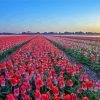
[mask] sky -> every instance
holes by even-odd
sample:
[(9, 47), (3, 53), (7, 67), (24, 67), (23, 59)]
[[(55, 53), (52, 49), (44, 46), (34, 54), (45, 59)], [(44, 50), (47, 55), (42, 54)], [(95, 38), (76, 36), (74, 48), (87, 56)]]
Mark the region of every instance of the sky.
[(68, 31), (73, 32), (77, 31), (90, 32), (100, 32), (100, 0), (0, 0), (0, 32), (20, 32), (24, 31), (39, 32), (63, 32)]

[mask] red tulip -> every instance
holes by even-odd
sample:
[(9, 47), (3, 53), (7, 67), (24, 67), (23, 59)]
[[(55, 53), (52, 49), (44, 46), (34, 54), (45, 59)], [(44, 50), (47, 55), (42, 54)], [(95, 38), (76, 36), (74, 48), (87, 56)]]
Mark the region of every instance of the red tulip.
[(64, 96), (64, 100), (71, 100), (71, 96), (68, 94)]
[(39, 91), (40, 91), (40, 86), (36, 85), (36, 90)]
[(42, 86), (43, 84), (43, 83), (42, 79), (38, 79), (36, 82), (36, 85)]
[(19, 94), (19, 88), (15, 88), (14, 91), (14, 96), (18, 96)]
[(52, 99), (55, 100), (60, 100), (60, 97), (56, 96)]
[(42, 94), (42, 100), (49, 100), (49, 96), (46, 94)]
[(69, 73), (71, 75), (69, 76), (74, 76), (75, 72), (75, 71), (70, 69)]
[(88, 81), (87, 84), (88, 89), (89, 88), (93, 87), (93, 82), (92, 81)]
[(47, 80), (47, 85), (50, 90), (53, 88), (53, 85), (50, 79)]
[(73, 86), (73, 82), (70, 78), (67, 82), (68, 86)]
[(70, 100), (78, 100), (77, 95), (74, 93), (72, 93), (71, 96), (72, 99)]
[(17, 84), (17, 79), (16, 78), (12, 78), (11, 77), (10, 82), (12, 86), (16, 86)]
[(58, 87), (54, 86), (52, 92), (53, 90), (53, 94), (56, 96), (60, 95), (59, 94), (59, 90)]
[(85, 90), (87, 89), (87, 84), (84, 82), (82, 82), (82, 89)]
[(80, 76), (79, 79), (81, 81), (83, 81), (83, 76)]
[(7, 97), (7, 100), (15, 100), (14, 95), (13, 94), (9, 94), (5, 97)]
[(79, 66), (79, 70), (82, 70), (82, 66)]
[(5, 78), (9, 80), (11, 78), (10, 73), (6, 73), (6, 74)]
[(25, 98), (25, 100), (31, 100), (30, 97), (31, 96), (26, 95)]
[(89, 100), (88, 97), (83, 97), (82, 100)]
[(83, 77), (84, 81), (88, 81), (89, 79), (88, 75), (85, 73), (84, 73)]
[(40, 100), (41, 99), (41, 95), (39, 91), (36, 91), (34, 95), (35, 96), (35, 100)]
[(26, 95), (24, 92), (21, 92), (21, 97), (24, 99)]
[(91, 54), (91, 61), (94, 61), (95, 57), (95, 55), (93, 54)]
[(81, 86), (79, 88), (78, 86), (77, 92), (82, 92), (83, 90)]
[(62, 88), (66, 87), (65, 86), (64, 78), (61, 78), (59, 81), (59, 86)]
[(1, 63), (0, 65), (0, 69), (2, 69), (4, 67)]

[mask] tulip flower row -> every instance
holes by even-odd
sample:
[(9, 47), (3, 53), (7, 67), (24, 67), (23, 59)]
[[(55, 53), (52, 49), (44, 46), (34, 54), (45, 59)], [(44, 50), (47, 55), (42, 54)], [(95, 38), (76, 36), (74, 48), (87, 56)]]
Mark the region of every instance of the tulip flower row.
[(69, 54), (76, 59), (78, 59), (78, 63), (79, 62), (85, 65), (89, 66), (89, 68), (90, 68), (97, 73), (98, 76), (100, 76), (99, 70), (100, 72), (100, 66), (99, 68), (100, 64), (100, 60), (99, 56), (97, 56), (91, 52), (89, 52), (82, 48), (84, 47), (81, 45), (85, 45), (81, 43), (82, 44), (75, 42), (71, 41), (70, 42), (68, 37), (68, 39), (66, 38), (67, 39), (61, 38), (64, 36), (58, 37), (60, 36), (55, 37), (51, 36), (53, 37), (49, 36), (48, 38), (56, 42), (62, 46), (64, 46), (62, 47), (66, 49), (64, 49), (65, 51), (65, 52)]
[(30, 39), (31, 39), (31, 36), (3, 36), (1, 37), (0, 38), (0, 52), (3, 52), (12, 47), (17, 45)]
[(100, 41), (100, 36), (61, 36), (64, 37), (74, 39), (78, 39), (81, 40), (79, 39), (83, 40), (87, 40), (96, 41)]
[(100, 80), (99, 80), (95, 83), (94, 81), (89, 79), (89, 77), (86, 73), (82, 71), (82, 66), (78, 65), (75, 63), (71, 63), (66, 57), (66, 56), (63, 51), (60, 50), (56, 47), (49, 41), (45, 38), (41, 36), (36, 36), (35, 38), (16, 51), (15, 53), (11, 55), (9, 59), (6, 60), (0, 64), (0, 99), (13, 100), (100, 100), (99, 94), (100, 86)]
[[(91, 37), (91, 39), (88, 37), (83, 38), (85, 37), (79, 37), (75, 36), (71, 37), (73, 36), (55, 36), (61, 38), (66, 42), (68, 42), (68, 41), (72, 43), (68, 43), (73, 46), (71, 47), (78, 48), (79, 48), (85, 51), (90, 51), (91, 52), (100, 54), (100, 38), (99, 36), (99, 40), (94, 40), (94, 37)], [(86, 39), (85, 40), (85, 38), (86, 38)], [(92, 39), (93, 39), (93, 40), (92, 41)], [(85, 48), (84, 49), (84, 47), (85, 47)]]
[(22, 47), (24, 45), (31, 41), (33, 39), (29, 39), (31, 40), (28, 40), (17, 45), (13, 47), (12, 47), (1, 53), (0, 54), (0, 63), (6, 59), (13, 53), (18, 49)]
[(85, 40), (83, 40), (77, 39), (76, 35), (74, 38), (59, 36), (56, 36), (56, 39), (58, 42), (63, 41), (60, 43), (63, 43), (61, 44), (67, 48), (69, 48), (77, 50), (77, 52), (83, 53), (85, 55), (83, 56), (88, 56), (88, 55), (92, 56), (91, 58), (92, 62), (94, 57), (95, 60), (97, 60), (97, 63), (99, 59), (100, 60), (100, 58), (98, 59), (95, 58), (98, 56), (99, 58), (100, 50), (100, 41)]

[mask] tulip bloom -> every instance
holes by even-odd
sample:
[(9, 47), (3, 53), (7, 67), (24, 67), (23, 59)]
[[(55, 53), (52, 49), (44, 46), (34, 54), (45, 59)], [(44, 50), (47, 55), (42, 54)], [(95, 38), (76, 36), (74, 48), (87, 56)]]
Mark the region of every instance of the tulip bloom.
[(39, 91), (36, 91), (34, 95), (35, 96), (35, 100), (41, 100), (41, 95)]
[(55, 100), (60, 100), (60, 97), (56, 96), (52, 99)]
[(26, 95), (25, 98), (25, 100), (31, 100), (30, 97), (31, 96)]
[(52, 92), (53, 90), (53, 94), (56, 96), (60, 95), (59, 94), (59, 90), (58, 87), (54, 86)]
[(71, 96), (72, 99), (70, 100), (78, 100), (77, 95), (74, 93), (72, 93)]
[(13, 94), (9, 94), (5, 97), (7, 97), (7, 100), (15, 100), (14, 95)]
[(82, 89), (85, 90), (87, 89), (87, 84), (84, 82), (82, 82)]
[(36, 80), (36, 85), (43, 86), (43, 82), (42, 79), (38, 79), (40, 80)]
[(14, 91), (14, 96), (18, 96), (19, 94), (19, 88), (15, 88)]
[(59, 82), (59, 86), (62, 88), (66, 87), (65, 86), (64, 78), (61, 78)]
[(64, 96), (64, 100), (71, 100), (71, 96), (68, 94)]
[(42, 94), (42, 100), (49, 100), (49, 96), (46, 94)]
[(92, 81), (88, 81), (87, 83), (87, 87), (90, 88), (94, 87), (93, 86), (93, 82)]
[(88, 97), (83, 97), (82, 100), (89, 100)]
[(89, 79), (88, 75), (85, 73), (83, 76), (84, 81), (88, 81)]
[(16, 78), (12, 78), (11, 77), (10, 82), (12, 86), (16, 86), (17, 84), (17, 79)]
[(91, 61), (94, 61), (95, 57), (96, 58), (94, 54), (91, 54)]
[(70, 78), (67, 82), (68, 86), (73, 86), (73, 82)]

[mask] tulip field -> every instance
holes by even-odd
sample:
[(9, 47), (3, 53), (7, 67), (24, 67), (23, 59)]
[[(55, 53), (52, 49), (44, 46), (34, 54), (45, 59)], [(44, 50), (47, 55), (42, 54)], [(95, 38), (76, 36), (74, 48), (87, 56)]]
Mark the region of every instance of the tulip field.
[[(0, 66), (0, 100), (100, 100), (100, 72), (100, 43), (99, 39), (81, 38), (70, 37), (62, 36), (50, 36), (35, 35), (31, 36), (16, 36), (0, 37), (0, 52), (2, 55), (4, 51), (6, 53), (4, 54), (9, 54), (9, 56), (3, 56), (3, 60), (1, 55), (0, 54), (2, 61), (1, 59)], [(95, 73), (96, 73), (97, 79), (94, 78), (90, 79), (91, 75), (86, 72), (88, 71), (83, 70), (84, 66), (88, 68)], [(72, 61), (69, 57), (70, 55), (72, 59), (73, 58), (77, 60)], [(10, 49), (10, 55), (8, 51), (10, 47), (15, 49)], [(22, 44), (24, 45), (19, 45)]]
[(70, 55), (73, 57), (79, 62), (88, 66), (92, 71), (96, 72), (96, 73), (100, 78), (100, 37), (97, 37), (97, 41), (95, 37), (81, 37), (77, 36), (79, 37), (75, 36), (55, 36), (53, 37), (47, 37), (54, 41), (61, 45), (61, 47), (62, 45), (64, 49), (66, 49), (65, 51)]
[(0, 63), (2, 60), (3, 59), (6, 57), (8, 57), (8, 55), (17, 50), (17, 48), (21, 47), (23, 45), (27, 42), (31, 40), (30, 39), (33, 37), (29, 36), (4, 36), (0, 37)]
[(2, 52), (6, 50), (11, 47), (21, 43), (22, 42), (23, 42), (29, 39), (31, 37), (29, 36), (4, 36), (0, 37), (0, 52)]

